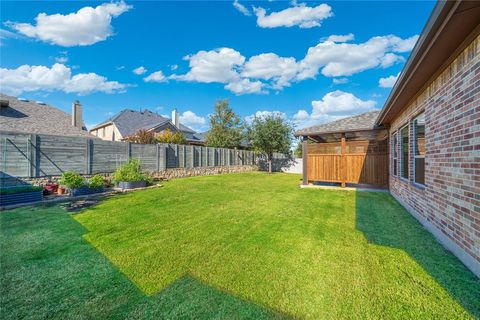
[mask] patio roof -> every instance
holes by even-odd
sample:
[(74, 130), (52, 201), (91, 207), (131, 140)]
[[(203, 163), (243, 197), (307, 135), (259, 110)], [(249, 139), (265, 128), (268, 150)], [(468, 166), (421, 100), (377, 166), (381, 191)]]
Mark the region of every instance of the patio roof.
[(381, 129), (382, 128), (375, 125), (376, 120), (380, 111), (376, 110), (357, 115), (340, 119), (335, 121), (330, 122), (305, 128), (299, 130), (295, 132), (295, 136), (310, 136), (323, 134), (336, 133), (359, 131), (366, 131), (370, 130)]

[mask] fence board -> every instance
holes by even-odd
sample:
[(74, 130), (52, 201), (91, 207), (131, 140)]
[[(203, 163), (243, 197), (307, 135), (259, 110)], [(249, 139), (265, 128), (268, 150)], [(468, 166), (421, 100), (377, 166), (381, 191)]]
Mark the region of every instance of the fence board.
[[(166, 168), (179, 168), (239, 165), (252, 165), (258, 163), (255, 161), (264, 161), (260, 156), (257, 160), (254, 152), (245, 150), (169, 144), (147, 145), (124, 142), (105, 141), (99, 139), (83, 137), (68, 137), (38, 134), (16, 133), (0, 131), (0, 178), (33, 177), (58, 175), (66, 171), (72, 171), (84, 174), (111, 173), (130, 158), (140, 159), (142, 169), (148, 171), (162, 170)], [(281, 160), (285, 157), (281, 154), (274, 154)]]

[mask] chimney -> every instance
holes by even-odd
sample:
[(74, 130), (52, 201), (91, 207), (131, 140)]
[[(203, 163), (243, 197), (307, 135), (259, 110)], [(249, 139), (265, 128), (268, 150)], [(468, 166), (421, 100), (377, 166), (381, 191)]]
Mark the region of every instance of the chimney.
[(83, 128), (82, 113), (82, 107), (79, 101), (77, 100), (73, 102), (72, 107), (72, 125), (81, 129)]
[(175, 108), (172, 112), (172, 118), (171, 120), (175, 127), (179, 128), (179, 115), (176, 109)]

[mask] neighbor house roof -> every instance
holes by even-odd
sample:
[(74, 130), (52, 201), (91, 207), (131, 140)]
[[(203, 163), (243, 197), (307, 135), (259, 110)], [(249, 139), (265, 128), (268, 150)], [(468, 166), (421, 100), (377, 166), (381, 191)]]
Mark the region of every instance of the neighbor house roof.
[(480, 1), (438, 1), (418, 40), (390, 94), (377, 120), (377, 124), (388, 124), (400, 112), (442, 72), (480, 33), (479, 19), (480, 15)]
[(65, 136), (76, 136), (95, 137), (86, 131), (72, 125), (71, 115), (50, 105), (29, 100), (18, 99), (4, 94), (0, 94), (0, 100), (2, 100), (2, 105), (0, 108), (0, 130), (6, 131), (17, 132), (58, 135)]
[[(128, 109), (124, 109), (113, 117), (95, 126), (91, 130), (104, 126), (110, 123), (114, 123), (120, 134), (124, 137), (135, 134), (139, 130), (148, 130), (170, 123), (173, 127), (173, 124), (170, 119), (157, 114), (149, 110), (139, 111)], [(180, 123), (180, 131), (193, 134), (196, 132)]]
[(375, 122), (380, 111), (376, 110), (357, 115), (340, 119), (338, 120), (309, 127), (301, 129), (295, 132), (295, 136), (303, 136), (323, 134), (328, 133), (349, 132), (354, 131), (358, 131), (371, 130), (376, 128)]

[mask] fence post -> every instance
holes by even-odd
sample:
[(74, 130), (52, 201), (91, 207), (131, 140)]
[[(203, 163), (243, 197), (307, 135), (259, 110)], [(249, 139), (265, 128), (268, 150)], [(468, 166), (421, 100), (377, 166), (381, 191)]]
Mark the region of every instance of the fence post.
[(130, 159), (131, 155), (131, 142), (126, 142), (126, 160), (128, 161)]
[(346, 165), (346, 142), (345, 133), (342, 133), (341, 138), (341, 173), (342, 177), (341, 186), (342, 188), (346, 187), (346, 178), (347, 174)]
[(31, 134), (27, 142), (28, 142), (27, 146), (28, 151), (29, 163), (29, 177), (33, 178), (37, 176), (38, 175), (37, 164), (38, 153), (37, 148), (37, 135), (35, 134)]
[(160, 171), (160, 146), (157, 142), (156, 147), (156, 170), (157, 172)]
[(163, 144), (161, 145), (159, 145), (159, 172), (160, 170), (162, 171), (167, 169), (167, 146)]
[(186, 150), (186, 146), (184, 145), (182, 145), (183, 151), (183, 168), (186, 168), (187, 166), (187, 161)]
[(91, 174), (91, 139), (87, 138), (86, 139), (86, 143), (85, 162), (85, 174), (87, 174), (87, 175)]
[(206, 167), (209, 167), (210, 165), (209, 157), (210, 151), (210, 147), (206, 147)]
[(191, 167), (194, 168), (195, 166), (195, 147), (192, 145), (190, 145), (191, 155)]

